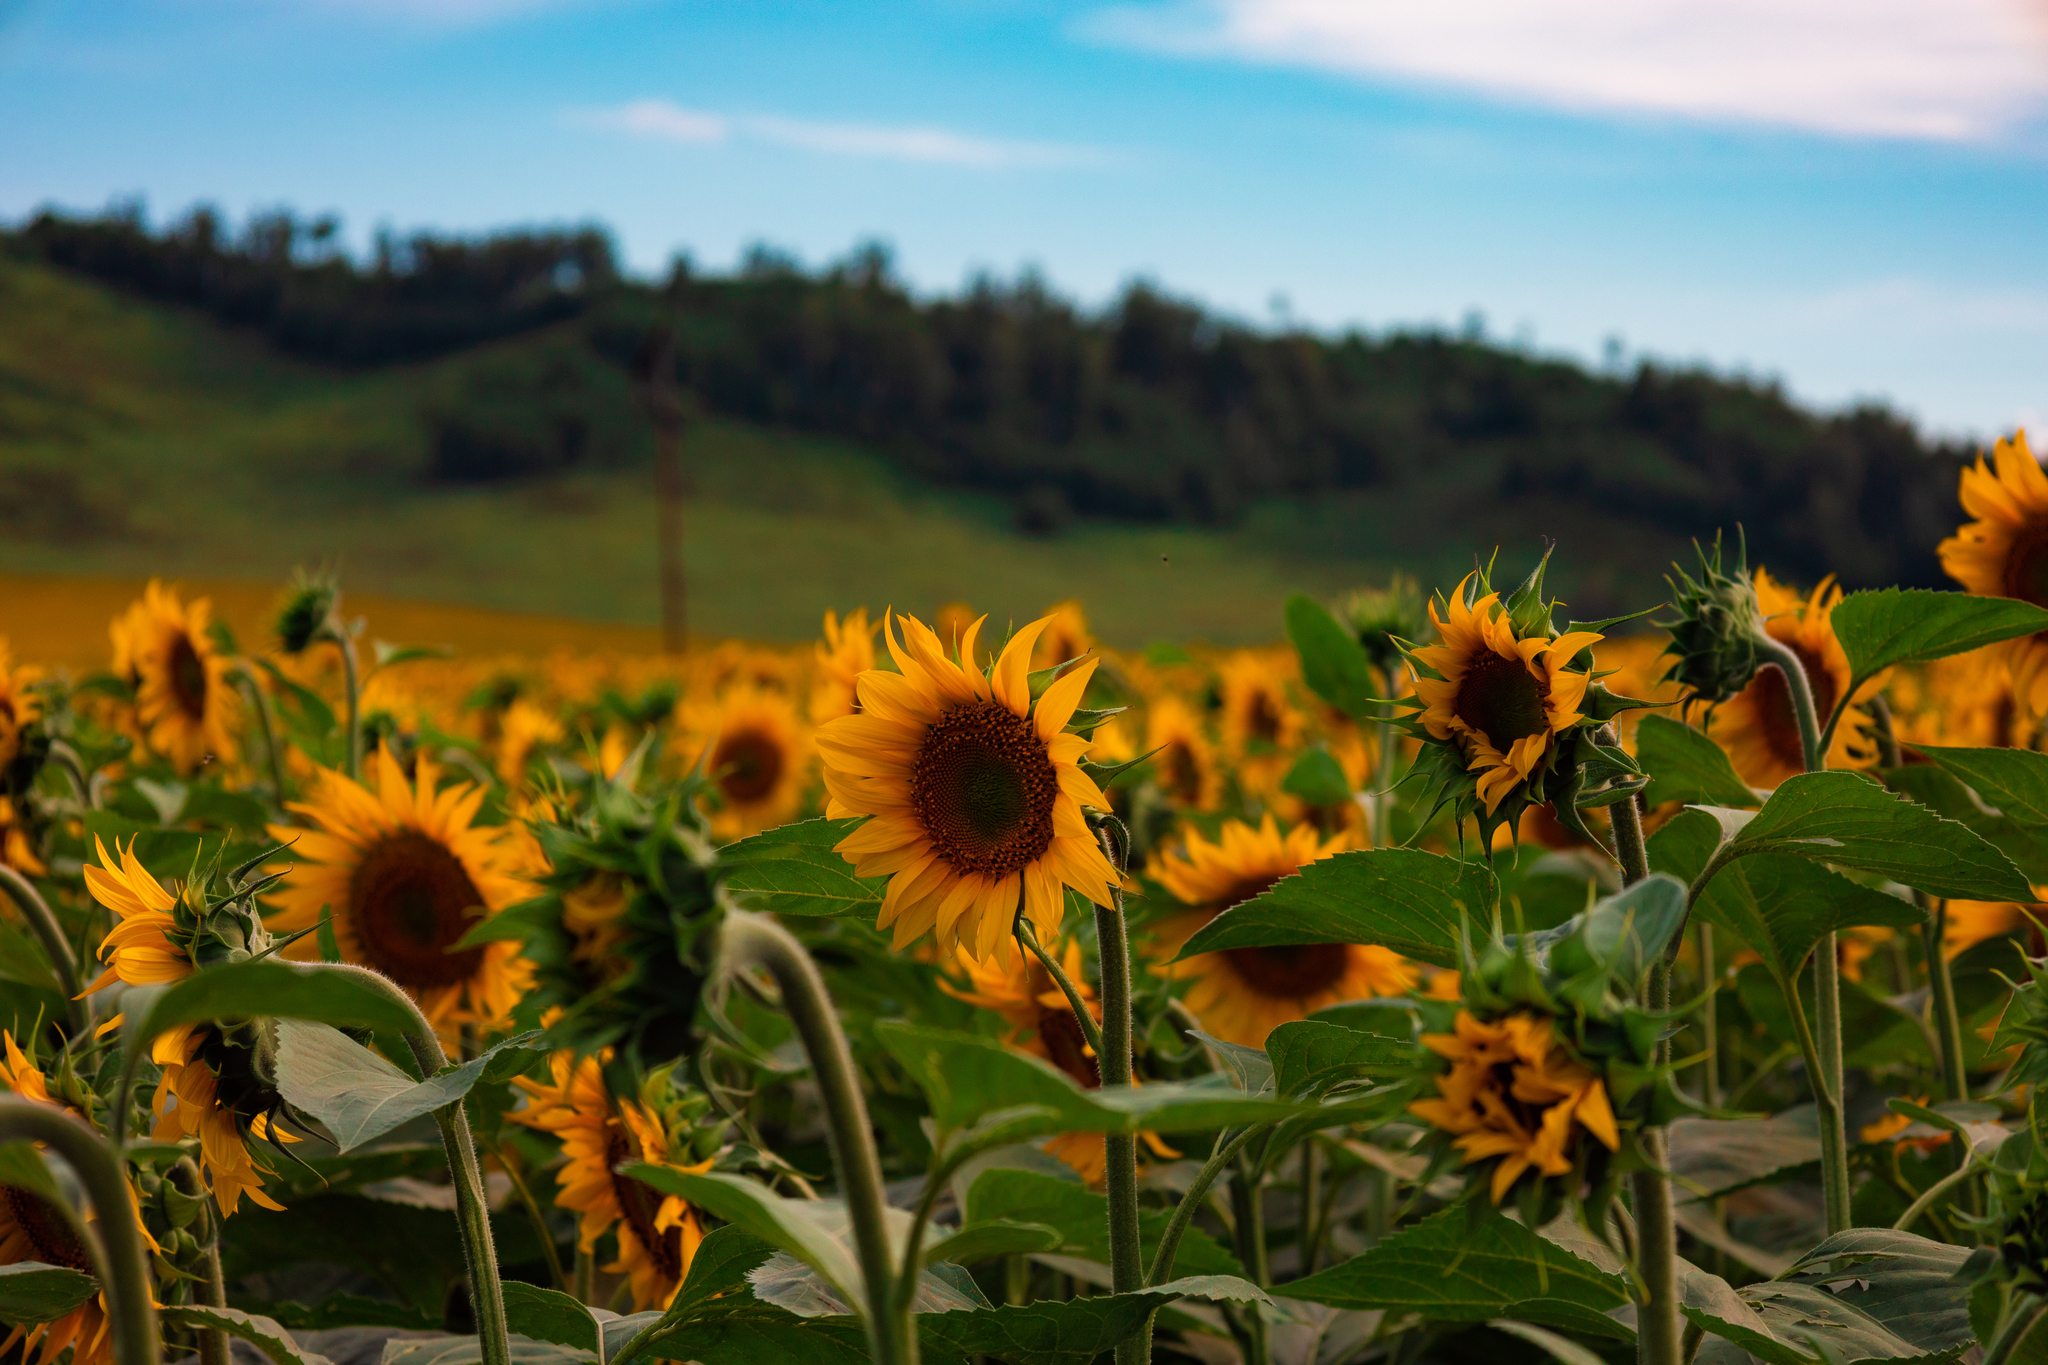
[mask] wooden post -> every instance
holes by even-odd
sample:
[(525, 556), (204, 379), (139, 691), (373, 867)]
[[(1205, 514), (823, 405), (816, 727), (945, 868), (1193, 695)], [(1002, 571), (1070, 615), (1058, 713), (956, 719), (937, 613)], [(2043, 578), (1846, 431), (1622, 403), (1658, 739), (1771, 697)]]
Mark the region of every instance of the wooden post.
[(675, 347), (672, 329), (662, 325), (651, 331), (642, 349), (641, 395), (654, 431), (656, 447), (655, 478), (662, 649), (665, 654), (680, 655), (687, 649), (686, 581), (682, 553), (682, 507), (683, 485), (680, 452), (685, 410), (675, 383)]

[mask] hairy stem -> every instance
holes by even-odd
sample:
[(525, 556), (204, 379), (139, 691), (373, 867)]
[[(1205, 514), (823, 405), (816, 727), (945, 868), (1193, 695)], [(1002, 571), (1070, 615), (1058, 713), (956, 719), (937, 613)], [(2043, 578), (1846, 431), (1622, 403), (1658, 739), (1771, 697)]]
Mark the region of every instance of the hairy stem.
[[(225, 1288), (218, 1251), (217, 1228), (213, 1226), (210, 1209), (202, 1226), (198, 1230), (204, 1238), (202, 1249), (202, 1274), (194, 1282), (195, 1295), (203, 1305), (213, 1308), (226, 1308)], [(229, 1340), (225, 1331), (215, 1325), (199, 1328), (199, 1365), (229, 1365), (231, 1358)], [(188, 1156), (179, 1158), (170, 1169), (169, 1178), (185, 1196), (204, 1201), (207, 1192), (197, 1164)]]
[(870, 1347), (875, 1365), (917, 1365), (917, 1344), (908, 1312), (898, 1309), (885, 1220), (885, 1199), (875, 1139), (849, 1047), (816, 964), (793, 936), (765, 915), (729, 910), (721, 936), (721, 955), (726, 972), (758, 966), (766, 969), (777, 981), (784, 1007), (802, 1042), (825, 1106), (833, 1160), (854, 1232), (855, 1248), (864, 1279)]
[(1235, 1136), (1220, 1135), (1216, 1147), (1175, 1208), (1160, 1240), (1145, 1283), (1153, 1286), (1171, 1279), (1178, 1245), (1216, 1180), (1251, 1139), (1269, 1128), (1263, 1125), (1244, 1129)]
[(1103, 1054), (1102, 1032), (1079, 989), (1058, 961), (1038, 940), (1035, 928), (1027, 916), (1020, 912), (1015, 921), (1015, 934), (1019, 942), (1044, 966), (1054, 982), (1065, 995), (1088, 1044), (1099, 1059)]
[(1809, 1084), (1816, 1105), (1822, 1158), (1823, 1190), (1829, 1234), (1844, 1230), (1849, 1226), (1849, 1190), (1846, 1139), (1838, 1074), (1833, 1076), (1824, 1068), (1820, 1051), (1809, 1023), (1795, 978), (1784, 990), (1799, 1047), (1808, 1072)]
[(0, 1144), (27, 1140), (46, 1144), (74, 1170), (90, 1199), (95, 1215), (97, 1271), (109, 1304), (116, 1365), (160, 1365), (160, 1338), (151, 1273), (128, 1181), (113, 1148), (86, 1124), (55, 1106), (0, 1094)]
[(1923, 911), (1922, 940), (1930, 989), (1930, 1004), (1935, 1026), (1946, 1098), (1952, 1101), (1966, 1101), (1969, 1097), (1968, 1073), (1964, 1057), (1962, 1031), (1950, 965), (1944, 951), (1947, 905), (1945, 900), (1936, 901), (1925, 893), (1915, 891), (1915, 900)]
[(1918, 1196), (1914, 1201), (1892, 1226), (1895, 1231), (1908, 1230), (1915, 1221), (1932, 1206), (1940, 1196), (1976, 1172), (1978, 1166), (1974, 1160), (1966, 1160), (1960, 1168), (1939, 1180)]
[(1801, 740), (1804, 771), (1817, 772), (1824, 766), (1821, 732), (1808, 679), (1802, 662), (1792, 649), (1765, 633), (1759, 633), (1756, 639), (1757, 654), (1765, 664), (1776, 666), (1785, 678), (1789, 697)]
[(92, 1030), (90, 1009), (81, 997), (82, 988), (76, 956), (52, 910), (31, 882), (22, 873), (0, 862), (0, 887), (21, 911), (45, 952), (67, 1001), (68, 1041), (88, 1039)]
[(276, 737), (274, 720), (268, 699), (255, 672), (245, 659), (239, 667), (240, 679), (256, 714), (276, 801), (281, 808), (286, 798), (281, 750)]
[(1704, 1038), (1702, 1082), (1702, 1099), (1709, 1108), (1719, 1108), (1721, 1100), (1721, 1054), (1718, 1027), (1718, 981), (1713, 926), (1703, 921), (1696, 927), (1696, 945), (1703, 992), (1703, 1000), (1699, 1025)]
[(360, 711), (360, 691), (359, 658), (354, 642), (346, 628), (337, 623), (328, 630), (329, 638), (340, 647), (344, 666), (347, 743), (346, 756), (348, 776), (360, 782), (363, 757), (363, 740)]
[[(1240, 1259), (1254, 1283), (1263, 1289), (1271, 1283), (1259, 1186), (1261, 1177), (1252, 1164), (1240, 1156), (1231, 1189), (1237, 1248)], [(1254, 1302), (1243, 1306), (1246, 1346), (1246, 1365), (1271, 1365), (1270, 1343), (1266, 1320), (1259, 1304)]]
[[(1132, 993), (1129, 945), (1120, 885), (1112, 885), (1112, 907), (1095, 907), (1103, 1016), (1097, 1059), (1102, 1089), (1129, 1087), (1133, 1078), (1132, 1052), (1133, 1040)], [(1136, 1136), (1106, 1132), (1104, 1136), (1110, 1260), (1113, 1292), (1132, 1293), (1144, 1285), (1136, 1180)], [(1116, 1365), (1148, 1365), (1151, 1354), (1150, 1331), (1140, 1330), (1116, 1345)], [(1107, 826), (1096, 831), (1111, 865), (1122, 870), (1117, 848)]]

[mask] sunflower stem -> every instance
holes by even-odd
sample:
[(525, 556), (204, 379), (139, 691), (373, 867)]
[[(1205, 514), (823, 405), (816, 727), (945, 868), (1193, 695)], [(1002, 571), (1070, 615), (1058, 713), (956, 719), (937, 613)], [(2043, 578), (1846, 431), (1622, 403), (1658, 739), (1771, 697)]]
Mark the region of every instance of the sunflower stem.
[[(482, 1365), (510, 1365), (510, 1345), (500, 1273), (495, 1251), (484, 1182), (476, 1154), (476, 1147), (463, 1103), (459, 1100), (434, 1111), (449, 1164), (469, 1277), (472, 1305), (477, 1323)], [(371, 968), (341, 963), (305, 964), (313, 970), (349, 974), (377, 989), (412, 1015), (415, 1024), (406, 1031), (406, 1040), (423, 1075), (432, 1077), (448, 1067), (448, 1059), (432, 1026), (410, 996), (396, 984)]]
[(109, 1305), (116, 1365), (159, 1365), (161, 1340), (153, 1295), (153, 1281), (128, 1180), (114, 1151), (100, 1135), (69, 1113), (54, 1106), (0, 1094), (0, 1145), (20, 1140), (47, 1144), (73, 1169), (88, 1194), (96, 1219), (96, 1267)]
[(2026, 1297), (2017, 1305), (1985, 1355), (1983, 1365), (2004, 1365), (2012, 1359), (2018, 1347), (2032, 1332), (2048, 1309), (2048, 1298)]
[(1703, 1035), (1702, 1099), (1709, 1108), (1719, 1108), (1722, 1088), (1720, 1071), (1721, 1063), (1718, 1028), (1717, 987), (1717, 969), (1713, 926), (1703, 920), (1696, 927), (1696, 948), (1702, 985), (1700, 1028)]
[[(203, 1305), (214, 1308), (225, 1308), (227, 1304), (219, 1254), (217, 1228), (208, 1228), (202, 1246), (202, 1274), (195, 1279), (194, 1294)], [(231, 1357), (227, 1334), (219, 1327), (208, 1326), (199, 1329), (199, 1365), (229, 1365)], [(180, 1158), (171, 1166), (170, 1177), (182, 1194), (203, 1201), (206, 1190), (198, 1168), (190, 1156)]]
[(565, 1292), (569, 1290), (570, 1284), (552, 1233), (540, 1208), (520, 1170), (516, 1153), (509, 1154), (503, 1144), (493, 1144), (487, 1151), (505, 1173), (540, 1241), (554, 1287)]
[(856, 1252), (864, 1280), (870, 1348), (875, 1365), (917, 1365), (917, 1343), (907, 1305), (898, 1307), (885, 1220), (886, 1207), (875, 1140), (850, 1050), (823, 982), (813, 961), (793, 936), (765, 915), (730, 909), (722, 929), (720, 953), (725, 972), (757, 966), (767, 968), (780, 987), (784, 1006), (803, 1044), (824, 1103), (834, 1163), (853, 1228)]
[(1822, 766), (1821, 732), (1809, 681), (1802, 662), (1792, 649), (1764, 632), (1758, 632), (1755, 645), (1762, 664), (1777, 667), (1784, 678), (1801, 741), (1804, 771), (1818, 772)]
[(363, 757), (363, 741), (360, 712), (360, 689), (359, 660), (354, 641), (348, 630), (340, 622), (331, 622), (325, 633), (341, 650), (344, 668), (347, 743), (346, 756), (348, 777), (360, 782)]
[(1065, 995), (1088, 1044), (1099, 1060), (1103, 1054), (1103, 1034), (1079, 989), (1052, 954), (1039, 943), (1035, 928), (1020, 908), (1014, 927), (1017, 940), (1033, 954), (1046, 969), (1054, 982)]
[(1944, 950), (1946, 930), (1946, 900), (1935, 901), (1923, 892), (1915, 892), (1915, 899), (1923, 911), (1922, 938), (1930, 987), (1930, 1001), (1936, 1027), (1946, 1097), (1952, 1101), (1967, 1101), (1970, 1095), (1959, 1013), (1950, 965)]
[[(1127, 1087), (1132, 1084), (1132, 990), (1128, 935), (1122, 911), (1121, 885), (1112, 883), (1112, 907), (1096, 906), (1103, 1021), (1097, 1057), (1102, 1088)], [(1130, 1293), (1144, 1285), (1136, 1180), (1136, 1136), (1127, 1134), (1104, 1133), (1110, 1262), (1113, 1292)], [(1142, 1329), (1115, 1346), (1116, 1365), (1148, 1365), (1151, 1353), (1150, 1331)], [(1115, 841), (1106, 825), (1095, 831), (1113, 868), (1122, 871)]]
[[(1822, 1055), (1807, 1017), (1795, 977), (1785, 993), (1800, 1050), (1808, 1072), (1809, 1086), (1816, 1104), (1822, 1160), (1823, 1193), (1829, 1234), (1844, 1230), (1849, 1226), (1849, 1190), (1846, 1140), (1838, 1075), (1832, 1080), (1822, 1064)], [(1817, 980), (1819, 962), (1815, 960)]]
[(276, 736), (274, 722), (269, 702), (253, 669), (244, 659), (238, 663), (237, 673), (258, 720), (258, 726), (263, 742), (276, 802), (281, 809), (286, 798), (281, 752)]
[(18, 907), (43, 948), (66, 999), (69, 1042), (88, 1039), (92, 1030), (90, 1009), (81, 997), (82, 988), (76, 957), (69, 942), (49, 905), (26, 876), (4, 863), (0, 863), (0, 888)]
[[(1231, 1188), (1233, 1216), (1239, 1257), (1255, 1284), (1264, 1289), (1271, 1283), (1263, 1224), (1263, 1209), (1259, 1186), (1261, 1176), (1252, 1163), (1239, 1156)], [(1255, 1302), (1243, 1306), (1246, 1365), (1271, 1365), (1269, 1334), (1260, 1305)]]
[(1300, 1252), (1300, 1275), (1306, 1277), (1315, 1273), (1315, 1264), (1320, 1236), (1316, 1221), (1321, 1199), (1321, 1171), (1318, 1150), (1313, 1133), (1302, 1142), (1298, 1201), (1300, 1212), (1298, 1233)]

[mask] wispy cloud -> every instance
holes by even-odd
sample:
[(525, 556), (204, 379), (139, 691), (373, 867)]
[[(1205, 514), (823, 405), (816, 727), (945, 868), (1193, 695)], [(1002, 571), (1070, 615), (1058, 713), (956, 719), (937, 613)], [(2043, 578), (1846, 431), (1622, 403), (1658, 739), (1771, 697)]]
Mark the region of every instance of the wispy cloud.
[(1082, 33), (1100, 40), (1189, 55), (1224, 56), (1460, 88), (1489, 96), (1573, 110), (1639, 113), (1776, 126), (1824, 134), (1952, 141), (1989, 138), (2048, 107), (2048, 8), (2039, 0), (1425, 0), (1177, 0), (1101, 10), (1083, 21)]
[(880, 159), (985, 169), (1103, 164), (1111, 158), (1104, 150), (1086, 146), (982, 137), (936, 127), (817, 121), (773, 115), (729, 115), (686, 108), (665, 99), (649, 98), (606, 109), (579, 111), (570, 116), (576, 123), (685, 144), (717, 144), (732, 141), (753, 141), (831, 156)]

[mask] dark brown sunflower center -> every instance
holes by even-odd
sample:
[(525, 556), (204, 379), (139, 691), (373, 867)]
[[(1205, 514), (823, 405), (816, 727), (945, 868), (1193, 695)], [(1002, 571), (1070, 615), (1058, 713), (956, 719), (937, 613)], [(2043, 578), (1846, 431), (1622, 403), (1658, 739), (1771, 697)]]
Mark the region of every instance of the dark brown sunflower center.
[(1345, 975), (1349, 950), (1342, 943), (1238, 948), (1224, 950), (1232, 968), (1249, 989), (1260, 995), (1281, 999), (1308, 998), (1332, 987)]
[(0, 1208), (33, 1248), (32, 1260), (91, 1274), (93, 1268), (87, 1252), (59, 1210), (38, 1195), (16, 1187), (0, 1185)]
[(615, 1195), (624, 1219), (642, 1248), (666, 1279), (681, 1280), (684, 1270), (680, 1226), (658, 1231), (656, 1227), (662, 1196), (648, 1186), (617, 1173), (616, 1167), (640, 1155), (629, 1145), (625, 1132), (615, 1122), (606, 1129), (606, 1162)]
[(1519, 740), (1548, 730), (1544, 687), (1521, 660), (1506, 658), (1487, 650), (1477, 655), (1465, 669), (1452, 705), (1455, 715), (1504, 753)]
[(1041, 1008), (1037, 1023), (1037, 1032), (1053, 1063), (1085, 1089), (1099, 1088), (1101, 1082), (1098, 1061), (1088, 1050), (1085, 1035), (1074, 1012), (1068, 1008)]
[(755, 729), (739, 729), (721, 737), (710, 764), (721, 793), (730, 801), (743, 804), (761, 801), (773, 791), (783, 774), (786, 764), (785, 750), (772, 736)]
[(2037, 605), (2048, 606), (2048, 523), (2033, 523), (2016, 537), (2006, 557), (2003, 579), (2004, 595), (2027, 601)]
[(205, 665), (189, 636), (179, 630), (174, 639), (168, 657), (168, 677), (173, 696), (180, 710), (194, 721), (204, 719), (208, 680)]
[[(1774, 664), (1765, 664), (1756, 674), (1752, 684), (1761, 729), (1766, 743), (1782, 763), (1795, 769), (1804, 768), (1804, 752), (1797, 720), (1785, 674)], [(1836, 684), (1823, 659), (1796, 641), (1782, 641), (1799, 659), (1806, 674), (1818, 722), (1824, 725), (1835, 704)]]
[(913, 762), (910, 784), (911, 807), (938, 854), (955, 872), (997, 879), (1011, 875), (1044, 855), (1053, 837), (1053, 809), (1059, 792), (1055, 768), (1029, 720), (990, 700), (957, 705), (930, 726)]
[(483, 947), (449, 952), (473, 924), (484, 901), (459, 859), (444, 844), (419, 832), (394, 834), (369, 849), (351, 877), (348, 910), (350, 927), (367, 962), (403, 985), (415, 989), (458, 984), (472, 976), (485, 955)]
[(1201, 796), (1201, 773), (1193, 748), (1180, 740), (1168, 744), (1158, 758), (1161, 786), (1170, 799), (1185, 805), (1197, 804)]
[(1248, 705), (1247, 726), (1250, 738), (1270, 744), (1275, 743), (1279, 740), (1282, 728), (1281, 718), (1273, 697), (1263, 690), (1254, 694)]

